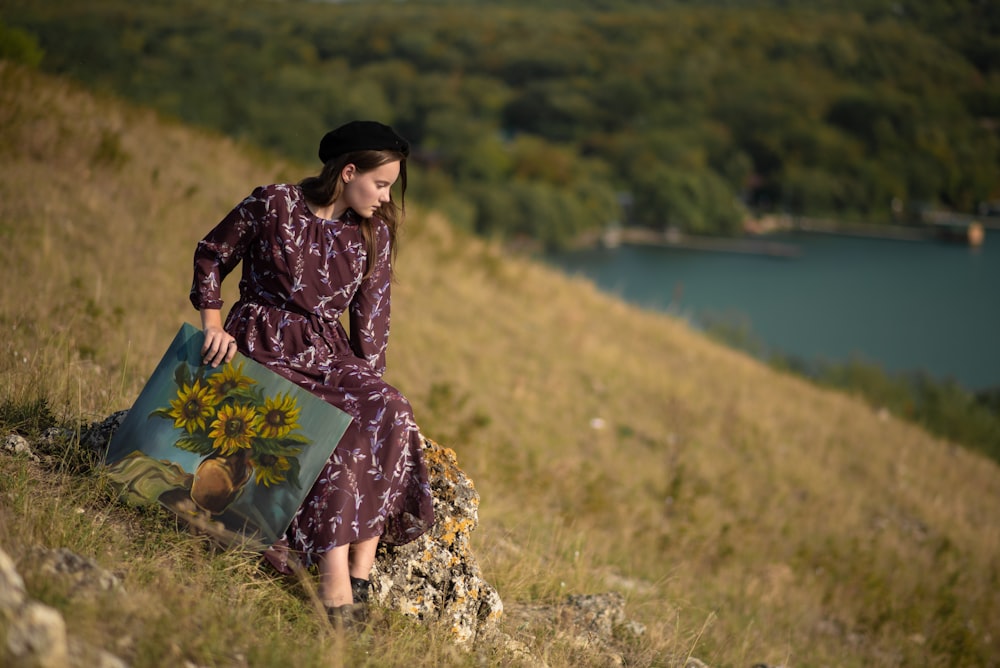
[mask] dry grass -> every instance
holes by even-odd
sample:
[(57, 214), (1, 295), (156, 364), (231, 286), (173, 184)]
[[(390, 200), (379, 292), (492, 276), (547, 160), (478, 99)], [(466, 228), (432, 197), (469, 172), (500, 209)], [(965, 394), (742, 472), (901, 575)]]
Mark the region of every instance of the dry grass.
[[(620, 590), (628, 597), (628, 616), (647, 624), (647, 635), (625, 649), (631, 665), (674, 665), (690, 653), (713, 665), (995, 665), (1000, 654), (1000, 518), (1000, 472), (995, 464), (873, 410), (860, 402), (779, 373), (703, 338), (675, 319), (630, 308), (588, 285), (455, 232), (441, 218), (413, 207), (403, 236), (395, 295), (389, 379), (409, 395), (425, 433), (455, 449), (483, 497), (477, 554), (506, 603), (558, 601), (564, 594)], [(0, 299), (0, 400), (24, 401), (42, 392), (67, 418), (89, 420), (130, 405), (182, 321), (197, 322), (187, 300), (193, 244), (257, 183), (297, 179), (309, 171), (83, 92), (63, 83), (0, 64), (0, 266), (5, 279)], [(277, 663), (283, 635), (296, 637), (293, 650), (306, 666), (340, 653), (319, 630), (300, 591), (262, 575), (245, 555), (214, 555), (149, 521), (123, 534), (99, 518), (120, 512), (90, 497), (93, 512), (74, 514), (73, 491), (51, 495), (44, 506), (8, 500), (41, 485), (7, 466), (0, 544), (15, 553), (27, 543), (66, 544), (110, 565), (127, 563), (127, 586), (140, 602), (163, 596), (166, 613), (108, 612), (98, 605), (70, 623), (114, 651), (114, 637), (131, 635), (135, 665), (170, 650), (200, 664), (239, 665), (227, 643), (254, 665)], [(468, 661), (433, 634), (394, 619), (374, 656), (385, 663), (459, 663)], [(570, 665), (579, 658), (536, 628), (534, 646), (553, 665)], [(267, 643), (237, 638), (232, 625), (275, 628)], [(63, 529), (42, 530), (53, 518)]]

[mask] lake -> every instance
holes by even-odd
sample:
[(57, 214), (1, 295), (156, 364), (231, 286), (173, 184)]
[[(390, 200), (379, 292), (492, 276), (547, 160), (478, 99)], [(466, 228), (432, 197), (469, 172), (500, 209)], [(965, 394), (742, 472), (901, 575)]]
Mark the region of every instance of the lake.
[(985, 243), (979, 248), (934, 241), (887, 240), (800, 232), (770, 236), (767, 240), (793, 245), (800, 251), (794, 258), (628, 245), (616, 248), (573, 251), (546, 256), (546, 262), (569, 273), (586, 276), (602, 289), (638, 306), (671, 312), (700, 327), (714, 320), (749, 328), (754, 338), (770, 350), (812, 360), (846, 361), (858, 357), (892, 372), (923, 370), (940, 379), (953, 379), (972, 390), (1000, 385), (1000, 230), (987, 230)]

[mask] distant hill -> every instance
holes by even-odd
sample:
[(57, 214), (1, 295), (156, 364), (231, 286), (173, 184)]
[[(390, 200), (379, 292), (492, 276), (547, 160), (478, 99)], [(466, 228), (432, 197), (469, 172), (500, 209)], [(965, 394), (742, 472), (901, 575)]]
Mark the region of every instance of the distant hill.
[(560, 246), (615, 222), (709, 234), (739, 234), (745, 218), (768, 213), (828, 217), (869, 223), (908, 222), (929, 206), (976, 214), (1000, 197), (1000, 18), (994, 2), (785, 1), (643, 2), (593, 0), (582, 2), (243, 2), (236, 12), (229, 3), (176, 0), (170, 2), (10, 0), (0, 10), (3, 21), (34, 34), (44, 53), (42, 68), (118, 94), (182, 120), (269, 148), (294, 160), (314, 160), (313, 136), (357, 115), (389, 121), (415, 142), (423, 175), (414, 182), (415, 193), (447, 210), (455, 224), (491, 238), (532, 239), (537, 245)]

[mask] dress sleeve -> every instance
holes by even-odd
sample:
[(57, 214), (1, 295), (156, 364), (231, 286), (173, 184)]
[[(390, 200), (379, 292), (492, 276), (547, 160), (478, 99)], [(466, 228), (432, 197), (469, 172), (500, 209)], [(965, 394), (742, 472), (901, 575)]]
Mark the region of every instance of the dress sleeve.
[(385, 371), (390, 319), (391, 249), (388, 229), (385, 223), (379, 220), (373, 220), (376, 226), (378, 251), (373, 271), (361, 284), (353, 297), (350, 307), (350, 343), (355, 354), (366, 361), (380, 377)]
[(223, 304), (221, 297), (221, 283), (243, 258), (249, 245), (257, 235), (260, 227), (266, 216), (268, 203), (264, 187), (259, 187), (239, 204), (213, 229), (198, 243), (194, 255), (194, 274), (190, 295), (191, 304), (197, 309), (220, 309)]

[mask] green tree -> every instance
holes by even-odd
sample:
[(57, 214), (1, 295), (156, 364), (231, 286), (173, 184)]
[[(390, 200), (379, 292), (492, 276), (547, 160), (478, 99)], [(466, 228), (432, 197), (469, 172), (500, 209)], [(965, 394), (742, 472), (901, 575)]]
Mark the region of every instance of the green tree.
[(24, 30), (8, 26), (0, 19), (0, 59), (9, 60), (33, 67), (37, 67), (41, 63), (44, 54), (35, 37)]

